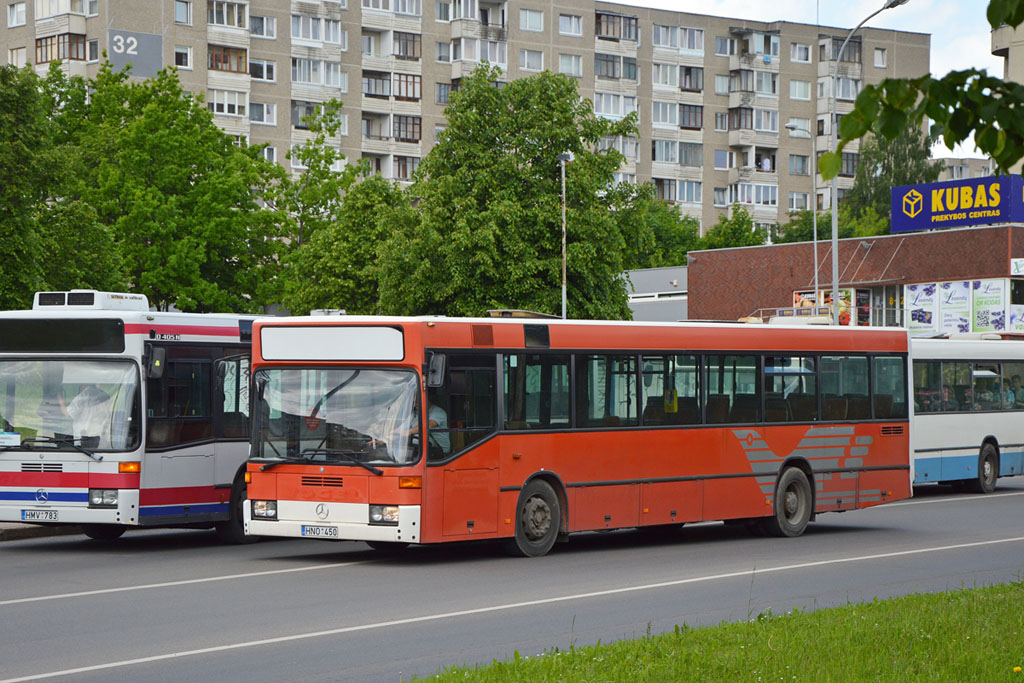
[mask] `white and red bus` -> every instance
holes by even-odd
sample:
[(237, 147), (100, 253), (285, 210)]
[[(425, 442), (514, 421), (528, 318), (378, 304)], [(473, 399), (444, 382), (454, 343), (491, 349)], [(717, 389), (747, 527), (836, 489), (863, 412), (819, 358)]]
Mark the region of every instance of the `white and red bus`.
[(514, 554), (544, 555), (556, 540), (574, 532), (733, 519), (777, 536), (798, 536), (818, 512), (855, 510), (911, 495), (907, 333), (903, 330), (765, 326), (688, 323), (669, 324), (547, 320), (347, 317), (257, 320), (253, 335), (254, 428), (245, 519), (247, 534), (366, 541), (375, 547), (503, 538)]
[(248, 369), (252, 318), (223, 314), (193, 314), (150, 311), (146, 296), (85, 290), (36, 293), (32, 310), (0, 312), (0, 521), (80, 525), (89, 537), (111, 541), (130, 527), (216, 527), (226, 541), (242, 541), (241, 503), (245, 490), (241, 473), (248, 451)]

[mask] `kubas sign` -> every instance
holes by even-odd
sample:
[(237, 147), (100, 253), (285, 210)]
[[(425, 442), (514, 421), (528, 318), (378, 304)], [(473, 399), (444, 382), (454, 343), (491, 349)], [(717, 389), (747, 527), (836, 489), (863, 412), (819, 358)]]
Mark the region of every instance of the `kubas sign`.
[(1024, 221), (1024, 178), (1017, 176), (998, 176), (913, 185), (898, 186), (891, 188), (891, 229), (892, 233), (943, 228)]

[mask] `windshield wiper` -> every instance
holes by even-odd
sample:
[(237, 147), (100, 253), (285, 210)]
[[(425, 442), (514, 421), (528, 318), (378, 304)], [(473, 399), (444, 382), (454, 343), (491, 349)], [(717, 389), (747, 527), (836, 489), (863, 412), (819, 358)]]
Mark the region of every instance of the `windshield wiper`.
[(261, 466), (257, 469), (261, 472), (281, 464), (290, 463), (301, 462), (305, 460), (305, 458), (285, 455), (286, 456), (279, 456), (281, 459), (259, 465)]
[(22, 448), (32, 449), (35, 443), (51, 444), (55, 446), (69, 446), (75, 450), (85, 454), (97, 462), (102, 461), (103, 457), (86, 448), (82, 445), (76, 442), (82, 440), (82, 437), (77, 438), (57, 437), (37, 437), (24, 439), (19, 446), (5, 446), (2, 450), (10, 450)]
[(383, 470), (377, 468), (354, 457), (355, 451), (346, 451), (328, 448), (306, 448), (299, 454), (304, 456), (313, 455), (320, 455), (339, 456), (347, 461), (354, 463), (373, 473), (378, 476), (383, 476)]

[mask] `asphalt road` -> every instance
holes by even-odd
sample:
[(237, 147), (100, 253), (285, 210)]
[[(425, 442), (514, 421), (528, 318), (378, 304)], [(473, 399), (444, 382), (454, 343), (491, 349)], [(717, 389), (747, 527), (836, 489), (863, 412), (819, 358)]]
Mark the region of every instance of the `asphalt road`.
[(921, 487), (913, 500), (851, 513), (824, 515), (799, 539), (754, 538), (738, 528), (717, 524), (695, 525), (662, 537), (633, 531), (575, 536), (542, 559), (514, 559), (487, 543), (410, 550), (397, 556), (383, 556), (360, 543), (280, 540), (239, 547), (222, 547), (210, 531), (131, 531), (116, 543), (103, 545), (72, 535), (0, 544), (0, 681), (52, 678), (80, 681), (363, 681), (394, 681), (432, 674), (447, 666), (523, 655), (670, 630), (677, 624), (699, 625), (749, 618), (769, 609), (778, 614), (795, 607), (813, 609), (881, 597), (1009, 582), (1024, 577), (1024, 481), (1009, 479), (990, 496), (955, 494), (937, 487)]

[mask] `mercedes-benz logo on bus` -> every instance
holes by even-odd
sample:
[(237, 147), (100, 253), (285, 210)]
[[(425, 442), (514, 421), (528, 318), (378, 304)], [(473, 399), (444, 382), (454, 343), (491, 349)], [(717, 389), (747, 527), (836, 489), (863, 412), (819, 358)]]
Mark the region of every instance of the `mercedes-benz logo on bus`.
[(35, 493), (35, 500), (40, 503), (44, 503), (48, 502), (48, 492), (44, 489), (38, 489)]
[(316, 516), (320, 519), (324, 520), (328, 517), (329, 513), (328, 507), (325, 503), (321, 503), (316, 506), (315, 511)]

